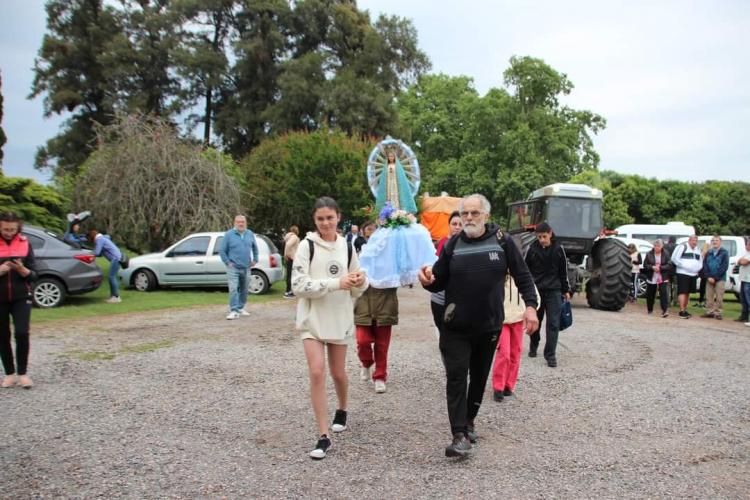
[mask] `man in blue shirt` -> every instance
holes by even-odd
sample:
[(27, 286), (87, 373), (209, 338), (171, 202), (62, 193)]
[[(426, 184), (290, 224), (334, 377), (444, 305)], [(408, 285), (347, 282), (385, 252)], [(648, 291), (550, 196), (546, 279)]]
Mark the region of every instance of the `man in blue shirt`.
[(722, 319), (723, 298), (729, 261), (728, 251), (721, 246), (721, 239), (719, 235), (714, 235), (711, 240), (711, 247), (706, 255), (703, 264), (703, 270), (706, 281), (707, 306), (708, 312), (702, 316), (708, 318)]
[(109, 303), (117, 303), (121, 302), (119, 290), (118, 272), (120, 268), (120, 262), (122, 259), (122, 253), (118, 247), (111, 241), (110, 236), (101, 234), (95, 229), (91, 229), (88, 233), (88, 240), (94, 243), (94, 252), (97, 257), (104, 256), (110, 263), (109, 275), (110, 297), (107, 301)]
[(230, 311), (226, 319), (231, 320), (237, 319), (241, 316), (247, 316), (250, 314), (244, 309), (247, 299), (250, 268), (257, 264), (259, 257), (259, 252), (254, 233), (247, 228), (246, 216), (242, 215), (237, 215), (234, 220), (234, 227), (225, 233), (220, 249), (220, 256), (227, 268)]

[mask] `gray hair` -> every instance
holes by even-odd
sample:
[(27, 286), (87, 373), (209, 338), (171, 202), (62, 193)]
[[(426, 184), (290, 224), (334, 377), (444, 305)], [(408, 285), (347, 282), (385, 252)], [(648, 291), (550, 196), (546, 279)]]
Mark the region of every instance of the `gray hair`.
[(659, 238), (654, 241), (653, 246), (658, 246), (656, 245), (663, 246), (664, 246), (664, 243), (662, 239)]
[(482, 194), (475, 193), (469, 195), (462, 198), (459, 205), (459, 211), (463, 213), (464, 204), (468, 199), (475, 198), (479, 199), (484, 213), (489, 214), (491, 213), (491, 205), (488, 199)]

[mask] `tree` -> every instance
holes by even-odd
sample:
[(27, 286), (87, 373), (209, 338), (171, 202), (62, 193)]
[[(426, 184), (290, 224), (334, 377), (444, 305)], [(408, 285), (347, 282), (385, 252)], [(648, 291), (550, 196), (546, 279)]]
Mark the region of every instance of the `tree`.
[(240, 194), (237, 182), (232, 176), (231, 161), (216, 152), (204, 152), (198, 147), (185, 143), (178, 138), (175, 130), (161, 118), (150, 116), (119, 115), (117, 121), (110, 126), (98, 128), (99, 147), (82, 168), (74, 201), (77, 207), (84, 207), (95, 214), (97, 224), (130, 248), (142, 251), (160, 250), (191, 232), (223, 229), (239, 210)]
[(265, 140), (240, 163), (240, 168), (248, 186), (253, 188), (243, 199), (243, 205), (247, 208), (254, 230), (273, 233), (292, 224), (296, 224), (304, 229), (312, 229), (311, 208), (318, 197), (326, 195), (336, 199), (345, 218), (364, 213), (365, 208), (372, 204), (372, 197), (367, 186), (366, 175), (366, 164), (368, 155), (374, 145), (374, 141), (365, 141), (339, 131), (321, 130), (307, 132), (293, 132)]
[(54, 188), (42, 185), (29, 178), (6, 177), (0, 174), (0, 211), (13, 211), (26, 223), (41, 226), (51, 230), (63, 231), (64, 227), (64, 200)]
[(588, 111), (574, 110), (559, 104), (560, 96), (570, 92), (573, 87), (564, 74), (560, 74), (538, 59), (513, 57), (510, 68), (504, 73), (506, 83), (514, 92), (496, 88), (491, 89), (481, 98), (468, 77), (449, 77), (442, 75), (424, 77), (398, 98), (397, 107), (401, 122), (417, 149), (423, 173), (422, 189), (431, 192), (447, 191), (457, 196), (479, 191), (488, 197), (496, 213), (504, 217), (507, 203), (524, 197), (538, 187), (555, 182), (561, 182), (577, 174), (597, 167), (599, 159), (590, 137), (604, 126), (603, 118)]
[(48, 33), (44, 36), (41, 48), (35, 62), (31, 98), (44, 95), (44, 115), (72, 113), (71, 117), (63, 123), (62, 131), (37, 150), (36, 167), (41, 169), (50, 168), (55, 174), (75, 171), (85, 160), (94, 147), (94, 123), (108, 124), (111, 120), (117, 95), (115, 87), (107, 75), (110, 70), (105, 66), (102, 55), (107, 53), (111, 43), (122, 31), (121, 17), (112, 7), (103, 7), (102, 0), (49, 0), (46, 5)]

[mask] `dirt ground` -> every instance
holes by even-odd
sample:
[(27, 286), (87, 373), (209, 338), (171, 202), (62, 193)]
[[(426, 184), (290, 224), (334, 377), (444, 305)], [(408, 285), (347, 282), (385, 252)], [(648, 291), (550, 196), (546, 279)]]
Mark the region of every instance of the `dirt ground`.
[[(743, 498), (750, 496), (750, 412), (748, 407), (750, 328), (731, 321), (650, 317), (642, 305), (629, 305), (620, 313), (597, 312), (574, 300), (574, 326), (561, 334), (557, 369), (548, 368), (542, 358), (523, 357), (516, 395), (500, 403), (493, 402), (489, 385), (476, 423), (481, 437), (471, 457), (461, 460), (444, 458), (443, 449), (450, 441), (444, 394), (444, 375), (430, 314), (428, 293), (418, 287), (400, 289), (400, 323), (393, 332), (387, 393), (375, 394), (371, 384), (360, 382), (354, 347), (348, 358), (350, 381), (349, 430), (334, 437), (334, 446), (326, 460), (314, 461), (307, 457), (317, 434), (308, 397), (306, 366), (301, 344), (293, 330), (294, 301), (280, 300), (250, 307), (251, 317), (226, 322), (222, 306), (116, 316), (33, 327), (30, 374), (37, 384), (30, 392), (17, 388), (0, 391), (0, 489), (3, 497), (157, 497), (496, 498), (640, 498), (644, 497)], [(329, 383), (331, 412), (335, 404)]]

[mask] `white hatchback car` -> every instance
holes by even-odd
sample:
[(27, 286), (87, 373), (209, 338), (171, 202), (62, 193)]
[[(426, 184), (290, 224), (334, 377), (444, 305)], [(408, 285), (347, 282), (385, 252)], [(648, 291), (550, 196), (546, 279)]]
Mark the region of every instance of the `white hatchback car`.
[[(120, 270), (119, 275), (123, 284), (141, 291), (150, 291), (160, 287), (227, 287), (226, 268), (219, 255), (219, 250), (225, 232), (205, 232), (191, 234), (162, 252), (143, 255), (131, 258), (128, 269)], [(259, 262), (251, 270), (251, 277), (248, 288), (251, 294), (260, 294), (267, 292), (272, 284), (283, 279), (284, 275), (281, 256), (272, 241), (263, 235), (255, 234), (259, 252)]]

